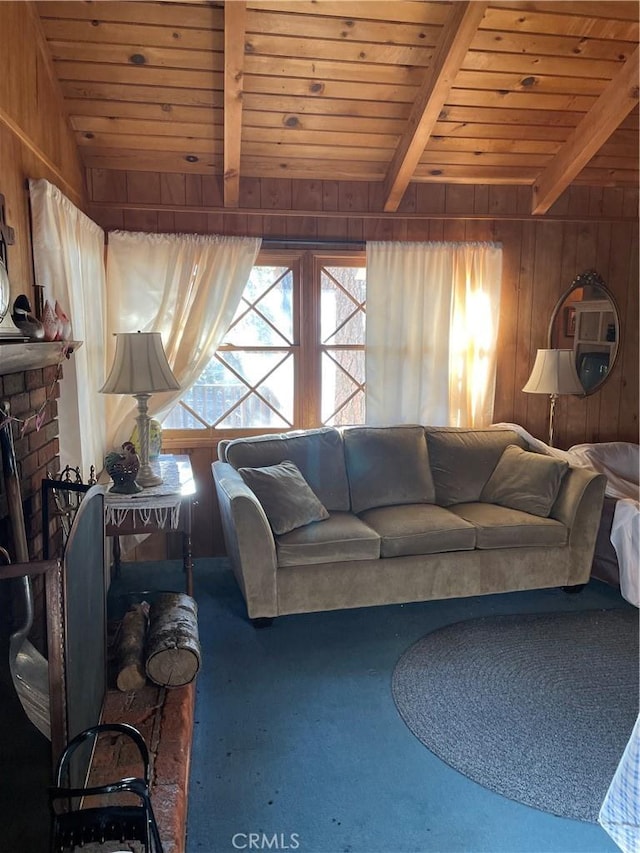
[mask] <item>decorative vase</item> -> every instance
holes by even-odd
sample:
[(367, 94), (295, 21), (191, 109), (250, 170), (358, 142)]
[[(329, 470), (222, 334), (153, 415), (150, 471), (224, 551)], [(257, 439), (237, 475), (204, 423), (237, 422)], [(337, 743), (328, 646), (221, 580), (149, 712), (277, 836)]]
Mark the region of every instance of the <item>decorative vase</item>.
[[(149, 420), (149, 460), (156, 460), (160, 454), (162, 446), (162, 425), (155, 419)], [(134, 428), (129, 441), (137, 447), (140, 447), (137, 423)]]

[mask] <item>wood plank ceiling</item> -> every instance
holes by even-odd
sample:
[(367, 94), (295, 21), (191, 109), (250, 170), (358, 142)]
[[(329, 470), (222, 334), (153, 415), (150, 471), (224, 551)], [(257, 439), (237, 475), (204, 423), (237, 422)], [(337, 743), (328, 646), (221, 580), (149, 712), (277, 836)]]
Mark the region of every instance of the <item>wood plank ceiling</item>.
[(544, 214), (570, 183), (604, 186), (638, 186), (638, 73), (639, 3), (624, 0), (503, 2), (432, 2), (428, 0), (236, 0), (229, 2), (62, 2), (47, 0), (36, 5), (85, 167), (224, 175), (224, 206), (237, 207), (240, 177), (375, 181), (384, 183), (384, 210), (396, 211), (409, 181), (532, 186), (532, 213)]

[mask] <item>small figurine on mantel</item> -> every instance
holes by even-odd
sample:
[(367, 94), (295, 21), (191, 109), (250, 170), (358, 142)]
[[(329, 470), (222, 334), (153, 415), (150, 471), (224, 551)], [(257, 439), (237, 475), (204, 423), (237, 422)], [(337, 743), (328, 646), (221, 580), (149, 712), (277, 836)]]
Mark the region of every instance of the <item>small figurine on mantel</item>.
[(67, 314), (56, 299), (54, 308), (54, 312), (57, 318), (58, 326), (57, 340), (64, 340), (62, 341), (70, 340), (71, 336), (71, 322)]
[(134, 494), (142, 491), (142, 487), (138, 485), (135, 478), (139, 471), (140, 463), (134, 444), (128, 440), (122, 446), (122, 452), (112, 451), (105, 458), (105, 469), (114, 482), (108, 491), (118, 494)]
[(42, 340), (44, 337), (44, 328), (43, 324), (34, 314), (28, 297), (24, 294), (20, 294), (14, 301), (12, 312), (12, 319), (17, 328), (26, 336), (32, 340)]

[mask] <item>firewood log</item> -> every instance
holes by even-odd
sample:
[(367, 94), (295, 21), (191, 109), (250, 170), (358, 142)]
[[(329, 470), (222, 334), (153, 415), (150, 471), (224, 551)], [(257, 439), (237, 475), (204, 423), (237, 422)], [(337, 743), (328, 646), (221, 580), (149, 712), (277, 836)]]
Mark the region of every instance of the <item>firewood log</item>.
[(193, 598), (183, 593), (161, 593), (151, 605), (146, 657), (146, 674), (151, 680), (160, 685), (168, 687), (178, 687), (189, 683), (195, 678), (200, 666), (200, 649), (197, 620), (197, 605)]
[(144, 652), (145, 640), (147, 628), (148, 606), (147, 602), (132, 606), (123, 618), (119, 636), (117, 660), (118, 664), (118, 672), (116, 681), (118, 689), (124, 692), (141, 689), (146, 683)]

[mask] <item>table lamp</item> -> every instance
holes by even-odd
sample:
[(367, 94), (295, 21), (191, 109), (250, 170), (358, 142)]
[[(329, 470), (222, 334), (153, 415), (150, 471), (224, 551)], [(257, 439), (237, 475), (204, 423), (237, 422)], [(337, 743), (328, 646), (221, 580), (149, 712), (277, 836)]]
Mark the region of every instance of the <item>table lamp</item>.
[(562, 394), (584, 394), (584, 390), (577, 375), (573, 350), (549, 349), (538, 349), (531, 375), (522, 390), (527, 393), (547, 394), (551, 397), (549, 427), (549, 445), (553, 447), (553, 428), (555, 405), (558, 396)]
[(137, 424), (140, 443), (140, 468), (136, 478), (137, 483), (144, 488), (159, 485), (164, 481), (151, 468), (149, 461), (149, 427), (148, 402), (152, 393), (178, 390), (180, 386), (169, 366), (163, 346), (160, 333), (156, 332), (116, 333), (116, 351), (111, 371), (100, 391), (101, 393), (130, 394), (137, 400), (138, 408)]

